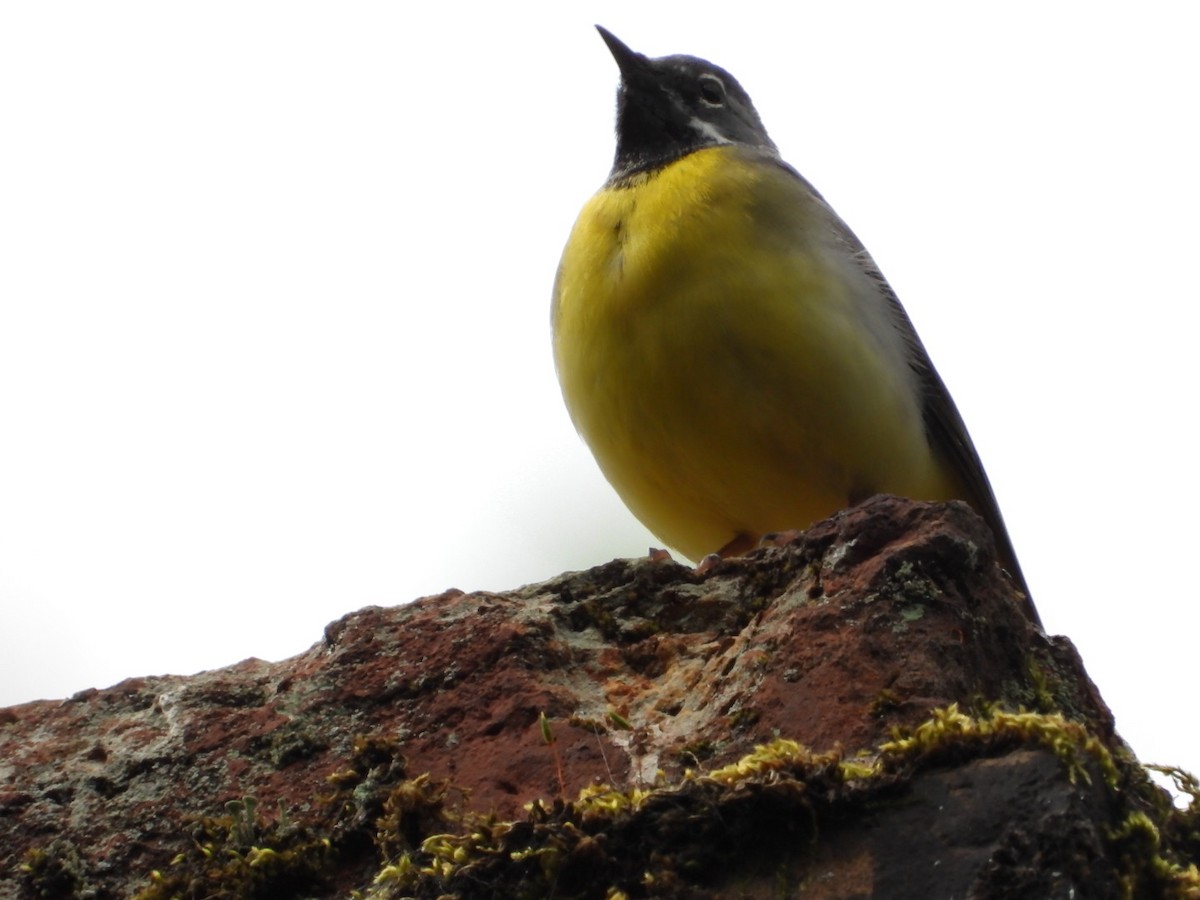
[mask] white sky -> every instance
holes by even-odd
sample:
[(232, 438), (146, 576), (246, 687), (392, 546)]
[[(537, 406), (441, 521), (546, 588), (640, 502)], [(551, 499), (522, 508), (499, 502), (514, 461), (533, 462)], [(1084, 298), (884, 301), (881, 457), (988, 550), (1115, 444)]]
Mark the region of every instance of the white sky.
[(549, 351), (548, 300), (555, 264), (575, 214), (611, 165), (615, 66), (591, 25), (599, 21), (643, 53), (703, 55), (732, 71), (749, 91), (785, 157), (806, 174), (859, 233), (901, 296), (963, 413), (986, 463), (1048, 630), (1070, 636), (1141, 757), (1200, 769), (1195, 720), (1198, 613), (1195, 357), (1200, 193), (1195, 4), (1013, 3), (659, 3), (638, 2), (447, 5), (386, 3), (2, 4), (0, 9), (0, 705), (61, 696), (131, 676), (216, 668), (249, 656), (282, 659), (317, 641), (326, 622), (368, 604), (396, 604), (450, 587), (499, 590), (643, 551), (651, 542), (604, 483), (562, 409)]

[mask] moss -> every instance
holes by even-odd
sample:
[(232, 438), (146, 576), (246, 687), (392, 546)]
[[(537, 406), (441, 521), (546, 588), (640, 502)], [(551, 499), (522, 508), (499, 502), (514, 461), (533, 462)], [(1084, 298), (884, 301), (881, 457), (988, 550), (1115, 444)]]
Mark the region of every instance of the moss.
[(426, 835), (445, 827), (449, 820), (445, 805), (450, 783), (432, 781), (426, 773), (413, 779), (405, 781), (393, 788), (383, 805), (382, 814), (376, 821), (375, 842), (383, 859), (392, 858), (400, 853), (417, 848)]
[(66, 839), (58, 838), (46, 846), (29, 850), (19, 868), (22, 887), (28, 897), (80, 900), (96, 895), (88, 885), (82, 860), (76, 846)]
[(441, 811), (448, 786), (431, 782), (426, 775), (408, 780), (398, 742), (376, 737), (356, 738), (346, 767), (329, 778), (332, 793), (319, 799), (320, 816), (307, 826), (295, 823), (283, 808), (265, 816), (252, 796), (228, 802), (223, 815), (199, 817), (188, 829), (189, 846), (164, 869), (150, 873), (149, 883), (135, 896), (135, 900), (259, 900), (274, 900), (318, 896), (330, 891), (334, 876), (343, 877), (348, 870), (360, 869), (364, 880), (378, 867), (378, 860), (415, 846), (433, 826), (445, 827)]
[(1172, 779), (1178, 792), (1188, 798), (1188, 805), (1182, 809), (1171, 808), (1163, 818), (1164, 837), (1170, 845), (1181, 848), (1185, 856), (1194, 861), (1200, 862), (1200, 782), (1193, 774), (1172, 766), (1149, 765), (1148, 769), (1162, 773)]
[(531, 803), (526, 821), (514, 823), (475, 820), (460, 834), (438, 834), (425, 841), (417, 854), (407, 854), (382, 869), (369, 896), (380, 898), (441, 896), (596, 897), (689, 896), (694, 886), (725, 870), (745, 866), (747, 860), (773, 860), (782, 844), (792, 844), (797, 834), (813, 836), (813, 797), (798, 787), (802, 783), (841, 783), (837, 754), (813, 755), (794, 742), (774, 741), (737, 763), (704, 775), (688, 775), (680, 785), (664, 789), (622, 791), (605, 786), (586, 787), (574, 803)]
[(716, 753), (717, 745), (713, 740), (698, 740), (684, 745), (676, 750), (673, 755), (684, 763), (690, 765), (697, 765), (710, 758)]
[(436, 834), (383, 866), (367, 896), (372, 898), (511, 897), (605, 898), (715, 896), (703, 886), (721, 882), (720, 896), (734, 896), (747, 878), (776, 885), (778, 897), (795, 895), (824, 824), (845, 821), (893, 796), (919, 771), (1028, 746), (1046, 748), (1060, 760), (1071, 783), (1091, 784), (1107, 793), (1114, 807), (1126, 809), (1124, 825), (1112, 831), (1109, 839), (1127, 897), (1200, 898), (1195, 864), (1181, 854), (1182, 838), (1164, 839), (1163, 834), (1181, 824), (1168, 804), (1156, 806), (1143, 770), (1132, 761), (1114, 754), (1082, 726), (1059, 716), (993, 709), (972, 717), (951, 706), (916, 728), (900, 730), (873, 751), (846, 758), (841, 752), (815, 753), (793, 741), (775, 739), (737, 762), (707, 773), (689, 772), (677, 785), (624, 791), (605, 786), (590, 786), (572, 803), (531, 803), (525, 821), (507, 823), (467, 817), (457, 832)]
[(1161, 830), (1146, 812), (1134, 811), (1128, 814), (1124, 820), (1110, 835), (1110, 840), (1122, 863), (1121, 887), (1125, 898), (1160, 897), (1193, 900), (1200, 897), (1200, 873), (1195, 862), (1181, 861), (1164, 847)]
[(272, 763), (276, 769), (281, 769), (295, 762), (312, 756), (328, 748), (328, 742), (322, 734), (311, 728), (299, 728), (291, 726), (284, 726), (271, 733), (269, 740), (269, 752)]
[[(346, 885), (359, 885), (361, 899), (498, 897), (597, 900), (733, 896), (768, 885), (776, 897), (801, 894), (825, 830), (902, 801), (907, 784), (924, 769), (956, 765), (1023, 747), (1042, 747), (1055, 754), (1070, 781), (1103, 793), (1111, 824), (1106, 840), (1125, 897), (1200, 898), (1200, 877), (1195, 866), (1200, 840), (1200, 785), (1187, 773), (1165, 769), (1193, 800), (1187, 810), (1177, 810), (1129, 755), (1111, 750), (1080, 724), (1057, 715), (986, 708), (971, 716), (951, 705), (915, 728), (897, 729), (889, 741), (849, 756), (838, 750), (818, 754), (792, 740), (774, 739), (736, 762), (708, 772), (688, 771), (677, 784), (624, 790), (605, 785), (588, 786), (572, 801), (535, 801), (520, 822), (449, 810), (450, 785), (423, 775), (408, 777), (396, 742), (378, 738), (359, 738), (345, 768), (330, 777), (331, 794), (323, 799), (324, 819), (302, 827), (282, 812), (265, 816), (250, 797), (230, 803), (222, 815), (197, 820), (190, 834), (192, 846), (163, 871), (155, 873), (136, 900), (179, 898), (291, 898), (345, 895)], [(70, 848), (52, 845), (29, 856), (24, 869), (30, 896), (84, 897)]]
[(1028, 685), (1027, 689), (1031, 694), (1033, 708), (1041, 712), (1056, 712), (1059, 708), (1052, 687), (1042, 667), (1036, 659), (1030, 658), (1027, 662)]
[(879, 747), (881, 759), (948, 761), (978, 756), (1005, 746), (1040, 745), (1052, 751), (1063, 763), (1073, 784), (1079, 778), (1091, 784), (1090, 767), (1098, 767), (1110, 789), (1117, 789), (1120, 776), (1111, 753), (1100, 740), (1089, 733), (1084, 726), (1056, 714), (1021, 712), (1012, 713), (997, 709), (979, 717), (962, 714), (955, 704), (946, 709), (935, 710), (932, 718), (914, 729), (898, 731), (893, 740)]
[(730, 728), (735, 731), (749, 728), (758, 722), (761, 716), (760, 712), (748, 706), (743, 706), (731, 714), (729, 720)]
[(903, 706), (904, 700), (902, 696), (892, 690), (886, 688), (879, 691), (871, 702), (869, 712), (872, 717), (880, 718), (895, 710), (899, 709)]
[(260, 817), (252, 797), (229, 803), (227, 815), (202, 819), (191, 828), (192, 847), (177, 856), (168, 869), (151, 873), (150, 885), (136, 895), (136, 900), (170, 900), (174, 898), (205, 898), (243, 900), (304, 896), (315, 885), (320, 885), (336, 858), (331, 840), (292, 824), (282, 815), (273, 821)]

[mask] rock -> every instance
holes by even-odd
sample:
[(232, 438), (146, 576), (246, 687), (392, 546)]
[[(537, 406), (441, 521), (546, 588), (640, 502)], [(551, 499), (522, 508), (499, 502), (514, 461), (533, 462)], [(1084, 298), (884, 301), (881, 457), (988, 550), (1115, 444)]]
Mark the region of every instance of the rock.
[(1151, 784), (1114, 731), (1113, 720), (1068, 640), (1044, 636), (995, 560), (990, 534), (968, 507), (879, 497), (820, 523), (788, 543), (720, 563), (702, 574), (666, 559), (621, 560), (504, 593), (451, 591), (394, 609), (368, 608), (335, 621), (310, 651), (276, 664), (254, 660), (190, 677), (137, 678), (62, 700), (0, 710), (0, 897), (334, 897), (356, 890), (373, 896), (744, 897), (1118, 897), (1126, 886), (1165, 891), (1188, 883), (1188, 820)]

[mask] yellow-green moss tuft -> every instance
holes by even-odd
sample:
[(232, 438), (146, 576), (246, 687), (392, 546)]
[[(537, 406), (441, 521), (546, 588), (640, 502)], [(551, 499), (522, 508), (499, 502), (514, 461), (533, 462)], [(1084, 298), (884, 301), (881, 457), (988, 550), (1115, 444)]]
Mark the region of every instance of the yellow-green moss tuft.
[[(1105, 791), (1111, 813), (1107, 842), (1125, 896), (1199, 900), (1197, 781), (1186, 773), (1164, 768), (1193, 802), (1179, 811), (1151, 788), (1144, 769), (1125, 753), (1112, 751), (1080, 724), (1058, 715), (987, 708), (973, 717), (951, 705), (915, 728), (897, 729), (889, 741), (857, 753), (815, 752), (790, 739), (771, 740), (736, 762), (706, 773), (690, 771), (675, 784), (625, 790), (606, 785), (587, 786), (574, 801), (534, 801), (520, 822), (447, 811), (451, 784), (422, 775), (407, 778), (397, 742), (367, 737), (357, 741), (349, 763), (329, 780), (334, 792), (323, 800), (326, 817), (302, 828), (281, 812), (265, 817), (249, 797), (229, 804), (223, 815), (198, 820), (190, 833), (191, 847), (164, 870), (155, 873), (136, 900), (296, 898), (327, 895), (335, 872), (344, 884), (348, 867), (361, 872), (360, 899), (493, 897), (610, 900), (638, 897), (699, 897), (721, 879), (758, 879), (790, 895), (805, 873), (825, 823), (845, 822), (895, 796), (919, 771), (1004, 753), (1021, 746), (1044, 748), (1055, 754), (1070, 781)], [(69, 852), (48, 849), (31, 854), (24, 865), (28, 881), (73, 889)]]

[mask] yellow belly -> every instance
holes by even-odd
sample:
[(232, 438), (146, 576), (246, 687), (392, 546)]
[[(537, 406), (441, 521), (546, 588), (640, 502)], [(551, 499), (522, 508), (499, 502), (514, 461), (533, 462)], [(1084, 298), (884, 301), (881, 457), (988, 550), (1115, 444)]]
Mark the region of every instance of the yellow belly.
[(822, 202), (790, 171), (735, 147), (717, 147), (697, 152), (619, 188), (606, 187), (591, 199), (579, 216), (562, 256), (553, 305), (555, 357), (566, 405), (607, 478), (637, 517), (664, 542), (694, 559), (719, 549), (735, 537), (802, 527), (874, 492), (889, 492), (924, 499), (947, 499), (957, 494), (953, 478), (938, 470), (926, 440), (914, 379), (873, 281), (840, 250)]

